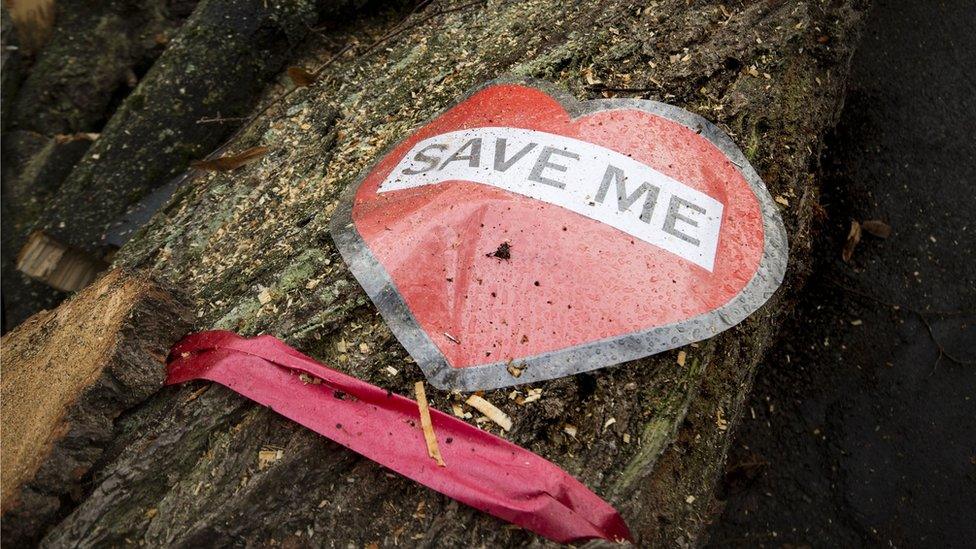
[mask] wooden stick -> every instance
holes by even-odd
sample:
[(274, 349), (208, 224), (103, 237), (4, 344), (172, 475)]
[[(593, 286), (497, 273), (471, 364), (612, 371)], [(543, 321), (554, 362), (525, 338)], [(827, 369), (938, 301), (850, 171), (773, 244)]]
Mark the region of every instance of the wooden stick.
[(421, 423), (426, 443), (429, 456), (436, 461), (439, 466), (444, 467), (446, 466), (439, 449), (436, 437), (431, 420), (428, 403), (426, 397), (424, 384), (421, 380), (415, 383), (415, 389), (416, 397), (420, 413)]

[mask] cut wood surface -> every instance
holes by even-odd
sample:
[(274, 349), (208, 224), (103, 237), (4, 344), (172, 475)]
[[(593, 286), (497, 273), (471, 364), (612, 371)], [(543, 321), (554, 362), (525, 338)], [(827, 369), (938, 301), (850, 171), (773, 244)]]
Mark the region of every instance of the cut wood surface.
[(94, 280), (108, 265), (103, 260), (80, 250), (75, 249), (58, 242), (42, 231), (35, 231), (28, 238), (26, 243), (19, 253), (16, 264), (19, 271), (58, 290), (72, 292), (82, 289)]
[(148, 279), (116, 270), (54, 311), (40, 313), (2, 338), (3, 370), (0, 392), (3, 422), (2, 436), (2, 497), (0, 503), (4, 544), (32, 541), (61, 510), (62, 502), (82, 496), (90, 467), (99, 459), (102, 450), (116, 434), (114, 423), (117, 416), (161, 388), (165, 375), (164, 360), (170, 346), (189, 329), (186, 312), (168, 293), (152, 284)]
[[(525, 2), (433, 2), (398, 28), (399, 17), (381, 15), (340, 22), (327, 36), (356, 45), (305, 86), (259, 118), (232, 147), (238, 151), (263, 145), (271, 151), (252, 164), (227, 172), (206, 172), (185, 188), (117, 255), (116, 264), (145, 268), (164, 281), (187, 290), (202, 326), (233, 329), (245, 335), (271, 333), (329, 365), (403, 395), (422, 377), (346, 268), (327, 232), (340, 193), (387, 148), (478, 84), (505, 74), (545, 79), (562, 86), (578, 98), (643, 97), (678, 105), (716, 122), (740, 146), (780, 204), (791, 245), (791, 269), (783, 288), (761, 309), (737, 327), (685, 350), (684, 366), (674, 351), (615, 367), (518, 389), (521, 400), (502, 390), (482, 395), (512, 420), (510, 432), (484, 421), (478, 424), (558, 464), (620, 510), (642, 546), (697, 544), (714, 508), (713, 490), (757, 365), (807, 266), (811, 221), (818, 210), (814, 175), (822, 142), (840, 108), (849, 59), (866, 5), (862, 1), (818, 2), (757, 1), (716, 4), (670, 0), (657, 2), (532, 0)], [(112, 441), (76, 508), (46, 534), (50, 546), (142, 543), (152, 545), (338, 545), (503, 546), (536, 543), (541, 540), (406, 480), (218, 386), (196, 383), (158, 393), (119, 420), (122, 435)], [(462, 396), (430, 390), (430, 406), (446, 411), (456, 404), (471, 413)], [(335, 48), (323, 48), (292, 66), (319, 67)], [(281, 452), (272, 463), (258, 458), (269, 447)], [(393, 38), (372, 48), (374, 39), (392, 30)]]

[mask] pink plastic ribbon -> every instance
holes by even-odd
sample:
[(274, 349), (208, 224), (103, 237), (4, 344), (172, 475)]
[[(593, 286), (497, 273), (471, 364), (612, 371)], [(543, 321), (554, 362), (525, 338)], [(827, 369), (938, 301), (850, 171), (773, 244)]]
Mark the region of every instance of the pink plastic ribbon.
[(193, 380), (214, 381), (392, 470), (463, 503), (560, 543), (599, 538), (614, 541), (632, 540), (628, 527), (615, 509), (558, 466), (533, 453), (435, 409), (430, 410), (433, 426), (446, 467), (440, 467), (429, 457), (421, 428), (417, 402), (323, 366), (269, 335), (246, 339), (227, 331), (209, 331), (190, 335), (173, 347), (168, 360), (168, 385)]

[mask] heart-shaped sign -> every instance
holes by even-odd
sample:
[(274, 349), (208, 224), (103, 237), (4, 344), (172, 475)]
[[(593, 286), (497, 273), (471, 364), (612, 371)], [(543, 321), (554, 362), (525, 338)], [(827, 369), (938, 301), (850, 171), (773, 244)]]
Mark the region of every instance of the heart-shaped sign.
[(674, 106), (645, 100), (615, 99), (580, 102), (538, 81), (493, 81), (477, 89), (388, 151), (345, 195), (332, 221), (332, 234), (344, 258), (397, 337), (436, 387), (466, 390), (489, 389), (563, 376), (632, 360), (713, 336), (741, 321), (765, 302), (782, 282), (788, 254), (785, 232), (777, 209), (759, 177), (727, 135), (704, 119)]

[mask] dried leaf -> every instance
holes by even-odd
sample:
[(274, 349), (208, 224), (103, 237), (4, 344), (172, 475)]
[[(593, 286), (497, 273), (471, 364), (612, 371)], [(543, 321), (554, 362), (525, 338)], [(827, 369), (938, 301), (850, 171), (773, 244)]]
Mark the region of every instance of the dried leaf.
[(855, 249), (861, 238), (861, 225), (856, 221), (852, 221), (850, 230), (845, 243), (842, 253), (842, 258), (845, 262), (849, 262), (853, 255)]
[(296, 87), (306, 87), (314, 84), (316, 80), (316, 76), (302, 67), (292, 66), (287, 69), (287, 74)]
[(888, 238), (891, 234), (891, 227), (887, 224), (879, 220), (868, 220), (861, 223), (861, 226), (865, 232), (879, 238)]
[(230, 171), (255, 161), (267, 154), (271, 150), (267, 147), (263, 146), (258, 146), (247, 149), (237, 155), (228, 155), (213, 159), (197, 161), (191, 163), (191, 167), (196, 169), (212, 171)]
[(434, 432), (426, 397), (424, 384), (421, 380), (415, 383), (415, 391), (420, 414), (421, 423), (426, 443), (429, 456), (436, 461), (440, 467), (445, 467), (446, 465), (440, 453), (435, 433)]

